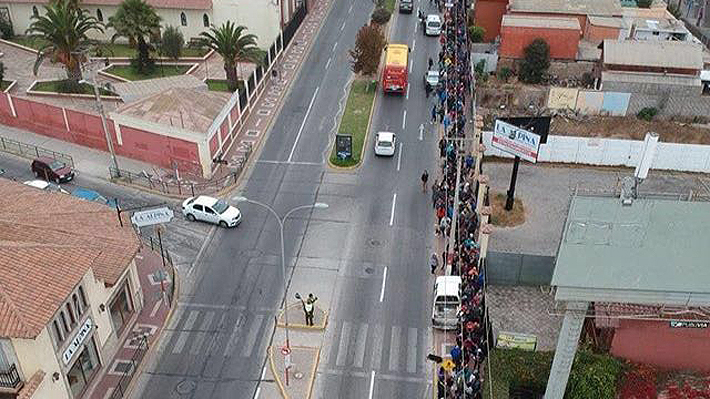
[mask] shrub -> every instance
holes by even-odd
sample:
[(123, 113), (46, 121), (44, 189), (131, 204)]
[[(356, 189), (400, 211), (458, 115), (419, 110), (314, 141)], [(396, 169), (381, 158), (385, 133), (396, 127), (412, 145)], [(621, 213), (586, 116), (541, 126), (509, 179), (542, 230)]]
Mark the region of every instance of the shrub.
[(593, 87), (594, 83), (594, 76), (589, 72), (584, 72), (582, 75), (582, 84), (586, 87)]
[(520, 71), (520, 77), (522, 81), (529, 83), (540, 83), (550, 65), (549, 46), (545, 40), (540, 38), (532, 40), (534, 41), (524, 49), (525, 56), (521, 64)]
[(8, 40), (13, 38), (14, 34), (12, 26), (8, 19), (5, 17), (0, 17), (0, 36), (4, 39)]
[(179, 28), (169, 25), (162, 31), (162, 39), (160, 43), (160, 47), (162, 54), (163, 54), (174, 60), (178, 60), (182, 54), (182, 50), (184, 43), (184, 39), (182, 33), (177, 29)]
[(497, 75), (498, 79), (503, 81), (507, 83), (510, 77), (512, 76), (513, 72), (509, 67), (505, 66), (504, 65), (497, 73)]
[(617, 385), (625, 365), (619, 360), (608, 355), (600, 355), (585, 351), (580, 351), (575, 357), (566, 392), (571, 398), (580, 399), (615, 398)]
[(349, 50), (349, 54), (351, 58), (351, 68), (356, 73), (361, 73), (365, 75), (373, 75), (377, 70), (381, 56), (382, 51), (386, 45), (386, 41), (384, 35), (378, 27), (371, 25), (364, 25), (358, 32), (354, 49)]
[(483, 41), (485, 30), (483, 27), (477, 26), (469, 26), (469, 34), (470, 38), (473, 43), (478, 43)]
[(658, 109), (654, 107), (646, 107), (642, 109), (637, 113), (637, 118), (647, 121), (651, 121), (658, 113)]
[(387, 9), (383, 8), (379, 8), (375, 9), (372, 14), (371, 17), (372, 22), (379, 25), (382, 25), (386, 23), (390, 20), (391, 14)]

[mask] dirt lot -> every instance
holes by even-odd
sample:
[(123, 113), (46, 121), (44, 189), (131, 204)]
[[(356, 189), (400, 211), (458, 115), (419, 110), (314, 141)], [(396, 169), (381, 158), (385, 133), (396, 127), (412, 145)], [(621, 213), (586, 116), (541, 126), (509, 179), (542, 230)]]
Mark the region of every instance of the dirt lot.
[(634, 116), (628, 117), (615, 117), (593, 116), (579, 117), (579, 121), (557, 116), (552, 121), (550, 134), (559, 135), (585, 137), (595, 137), (643, 140), (646, 133), (651, 131), (660, 134), (660, 142), (668, 142), (692, 144), (710, 144), (710, 125), (698, 125), (662, 120), (656, 120), (649, 122), (638, 119)]

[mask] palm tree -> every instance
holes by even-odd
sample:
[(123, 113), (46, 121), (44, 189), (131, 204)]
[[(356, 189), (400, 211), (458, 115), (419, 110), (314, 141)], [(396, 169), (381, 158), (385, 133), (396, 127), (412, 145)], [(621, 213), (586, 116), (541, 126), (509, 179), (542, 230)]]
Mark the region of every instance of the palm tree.
[(124, 0), (120, 5), (116, 13), (110, 17), (107, 26), (113, 28), (116, 32), (111, 39), (113, 43), (118, 37), (126, 37), (131, 45), (137, 47), (138, 53), (134, 63), (138, 73), (143, 74), (148, 72), (153, 67), (154, 63), (149, 53), (154, 49), (148, 41), (151, 36), (156, 36), (160, 29), (160, 23), (161, 19), (157, 14), (154, 8), (145, 2), (145, 0)]
[(257, 36), (253, 34), (242, 34), (247, 28), (244, 26), (237, 26), (232, 21), (227, 21), (218, 28), (212, 26), (208, 32), (202, 32), (201, 35), (207, 47), (213, 50), (222, 56), (224, 63), (224, 68), (228, 82), (229, 91), (236, 91), (238, 82), (237, 68), (240, 61), (250, 61), (259, 64), (263, 63), (263, 53), (256, 45)]
[(86, 11), (74, 6), (71, 2), (51, 2), (45, 7), (45, 15), (35, 15), (31, 17), (32, 22), (27, 30), (27, 34), (35, 38), (41, 38), (46, 43), (38, 51), (38, 55), (32, 72), (36, 75), (42, 62), (49, 57), (52, 61), (64, 64), (69, 82), (77, 83), (82, 77), (81, 64), (85, 59), (85, 55), (89, 48), (98, 44), (97, 40), (89, 39), (88, 34), (92, 29), (103, 33), (103, 25)]

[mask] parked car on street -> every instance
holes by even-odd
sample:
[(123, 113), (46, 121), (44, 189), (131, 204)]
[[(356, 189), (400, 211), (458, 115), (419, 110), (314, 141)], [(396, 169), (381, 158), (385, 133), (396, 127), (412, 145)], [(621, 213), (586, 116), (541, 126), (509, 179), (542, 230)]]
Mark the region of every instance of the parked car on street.
[(396, 146), (396, 135), (391, 132), (378, 132), (375, 136), (375, 141), (374, 150), (376, 155), (381, 156), (392, 156), (395, 154)]
[(434, 296), (432, 312), (432, 323), (434, 328), (445, 329), (455, 329), (458, 323), (458, 313), (461, 303), (459, 295), (461, 282), (460, 276), (441, 276), (436, 278), (434, 289)]
[(439, 83), (439, 71), (429, 70), (424, 75), (424, 82), (425, 88), (431, 90), (435, 88), (436, 88)]
[(409, 13), (411, 14), (413, 10), (413, 0), (400, 0), (399, 5), (399, 12), (402, 13)]
[(228, 204), (223, 200), (203, 195), (187, 198), (182, 204), (182, 210), (183, 214), (188, 220), (193, 221), (198, 220), (220, 225), (222, 227), (235, 227), (241, 222), (242, 216), (240, 211), (235, 207)]
[(60, 160), (54, 159), (47, 157), (39, 157), (32, 162), (31, 167), (32, 172), (39, 178), (49, 181), (53, 181), (56, 183), (62, 183), (70, 181), (75, 177), (75, 173), (71, 166)]
[(33, 187), (46, 191), (51, 192), (55, 192), (65, 194), (69, 194), (69, 192), (57, 184), (43, 180), (36, 179), (36, 180), (25, 181), (24, 184)]
[(118, 207), (116, 199), (108, 199), (103, 196), (96, 191), (84, 188), (78, 187), (72, 191), (71, 195), (76, 197), (95, 202), (115, 208)]

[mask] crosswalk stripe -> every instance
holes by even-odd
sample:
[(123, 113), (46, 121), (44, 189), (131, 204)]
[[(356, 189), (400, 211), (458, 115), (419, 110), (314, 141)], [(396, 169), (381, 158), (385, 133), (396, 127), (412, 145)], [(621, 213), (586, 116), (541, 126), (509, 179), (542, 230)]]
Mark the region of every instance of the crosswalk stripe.
[(238, 339), (240, 333), (244, 324), (245, 316), (242, 314), (240, 314), (237, 319), (234, 325), (232, 333), (227, 344), (223, 355), (225, 357), (229, 357), (234, 348)]
[(339, 343), (338, 353), (336, 359), (336, 366), (343, 366), (347, 358), (350, 330), (352, 323), (348, 321), (344, 321), (342, 325), (342, 331)]
[(242, 356), (246, 357), (250, 357), (253, 351), (256, 341), (259, 332), (260, 332), (264, 316), (263, 314), (256, 314), (253, 319), (251, 323), (250, 329), (247, 336), (246, 342), (243, 348)]
[(389, 368), (390, 371), (397, 371), (399, 368), (399, 362), (400, 340), (400, 333), (401, 327), (397, 326), (392, 326), (391, 333), (390, 349)]
[(424, 328), (423, 333), (421, 339), (421, 345), (419, 345), (420, 350), (419, 361), (419, 369), (426, 370), (427, 364), (426, 356), (434, 351), (433, 350), (432, 332), (431, 328)]
[(169, 329), (165, 330), (165, 334), (159, 341), (157, 352), (164, 353), (168, 344), (168, 342), (172, 339), (175, 334), (173, 328), (178, 325), (178, 323), (182, 318), (184, 314), (184, 308), (180, 308), (178, 307), (175, 311), (174, 315), (170, 322), (168, 326)]
[(384, 332), (383, 333), (384, 325), (376, 324), (373, 331), (373, 340), (372, 363), (372, 369), (379, 370), (381, 364), (383, 344), (383, 340)]
[(417, 365), (416, 367), (417, 349), (417, 328), (411, 327), (410, 326), (408, 335), (407, 358), (407, 373), (416, 373)]
[(354, 367), (359, 368), (363, 367), (367, 336), (368, 324), (364, 323), (360, 325), (356, 342), (355, 347), (355, 352)]
[(189, 314), (180, 334), (173, 348), (172, 353), (177, 354), (181, 353), (184, 347), (188, 337), (191, 331), (183, 331), (192, 329), (195, 322), (200, 311), (192, 310)]
[(207, 333), (206, 331), (208, 330), (215, 316), (215, 311), (209, 311), (203, 320), (201, 325), (200, 330), (197, 334), (193, 342), (190, 352), (191, 354), (195, 355), (199, 353), (199, 349), (201, 348)]

